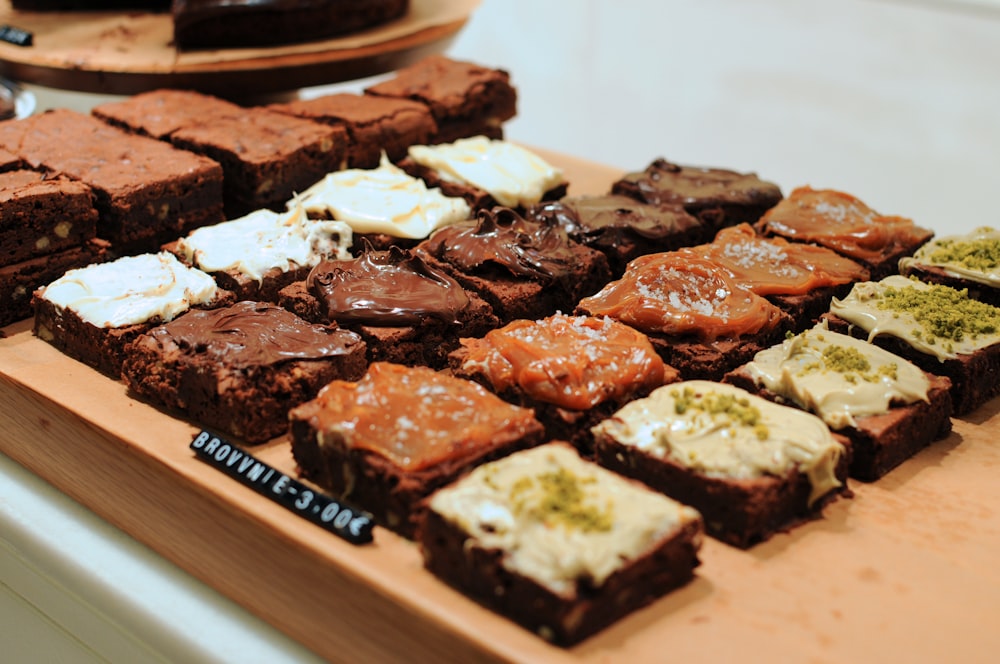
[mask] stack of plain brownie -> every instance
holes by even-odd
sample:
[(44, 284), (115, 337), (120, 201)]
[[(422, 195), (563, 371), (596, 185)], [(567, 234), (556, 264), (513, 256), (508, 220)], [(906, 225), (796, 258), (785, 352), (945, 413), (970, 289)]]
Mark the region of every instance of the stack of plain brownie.
[[(754, 173), (679, 165), (661, 158), (619, 178), (597, 195), (575, 195), (562, 171), (530, 151), (502, 140), (502, 122), (513, 115), (516, 96), (505, 72), (434, 56), (364, 91), (250, 109), (193, 91), (157, 90), (96, 108), (91, 116), (59, 111), (0, 125), (0, 192), (4, 197), (0, 258), (26, 275), (32, 262), (91, 246), (169, 267), (174, 284), (140, 319), (94, 319), (81, 292), (99, 291), (110, 311), (119, 296), (144, 299), (135, 267), (123, 258), (35, 283), (36, 335), (123, 381), (134, 396), (251, 445), (279, 438), (290, 446), (302, 477), (373, 514), (380, 525), (416, 542), (430, 571), (478, 600), (557, 644), (572, 645), (693, 578), (703, 534), (748, 549), (821, 515), (825, 505), (850, 496), (850, 481), (873, 482), (951, 431), (951, 415), (969, 413), (1000, 390), (1000, 310), (995, 305), (1000, 240), (991, 231), (923, 247), (933, 234), (906, 219), (878, 214), (847, 193), (801, 187), (788, 195)], [(85, 148), (60, 149), (78, 134)], [(900, 277), (900, 267), (935, 284)]]

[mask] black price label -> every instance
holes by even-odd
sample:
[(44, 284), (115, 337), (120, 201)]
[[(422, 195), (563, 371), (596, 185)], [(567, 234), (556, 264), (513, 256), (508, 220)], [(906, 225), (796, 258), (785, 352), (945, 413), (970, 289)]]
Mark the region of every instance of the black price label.
[(18, 46), (27, 47), (33, 45), (33, 33), (10, 25), (0, 25), (0, 41), (7, 42)]
[(257, 459), (236, 445), (203, 430), (193, 440), (190, 447), (199, 458), (289, 510), (354, 544), (364, 544), (372, 541), (373, 518), (369, 513), (353, 508), (310, 488), (288, 475)]

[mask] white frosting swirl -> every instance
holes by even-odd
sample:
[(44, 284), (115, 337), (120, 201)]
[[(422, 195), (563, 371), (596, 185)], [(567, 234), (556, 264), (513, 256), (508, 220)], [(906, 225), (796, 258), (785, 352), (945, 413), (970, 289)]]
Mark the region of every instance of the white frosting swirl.
[(276, 268), (284, 272), (297, 266), (304, 267), (316, 266), (324, 258), (350, 259), (349, 248), (352, 242), (352, 231), (349, 225), (341, 221), (309, 219), (305, 211), (299, 206), (293, 206), (290, 211), (281, 214), (265, 209), (258, 210), (241, 218), (197, 229), (178, 242), (177, 246), (190, 263), (207, 272), (237, 271), (259, 282), (268, 270)]
[[(573, 596), (579, 579), (589, 579), (598, 587), (612, 574), (649, 550), (680, 527), (701, 519), (695, 510), (584, 460), (570, 446), (556, 443), (529, 449), (479, 467), (464, 478), (434, 494), (430, 502), (430, 508), (464, 530), (475, 544), (484, 548), (504, 550), (501, 562), (505, 568), (532, 579), (558, 594)], [(609, 514), (608, 527), (599, 529), (580, 528), (539, 518), (539, 508), (546, 495), (540, 488), (546, 474), (550, 477), (558, 473), (573, 479), (584, 506)]]
[(508, 142), (478, 136), (459, 140), (453, 143), (428, 146), (411, 146), (408, 150), (409, 156), (420, 165), (434, 170), (445, 180), (473, 186), (487, 192), (502, 205), (509, 207), (526, 206), (540, 202), (546, 192), (565, 182), (563, 172), (529, 150)]
[(99, 327), (112, 328), (144, 323), (157, 318), (167, 322), (194, 305), (208, 302), (216, 295), (217, 287), (213, 278), (200, 270), (185, 266), (172, 254), (162, 252), (122, 258), (115, 261), (70, 270), (44, 288), (41, 296), (57, 306), (74, 311), (85, 321)]
[(470, 218), (471, 209), (464, 199), (444, 196), (438, 188), (429, 189), (423, 181), (409, 175), (391, 163), (383, 153), (381, 164), (377, 169), (348, 169), (327, 174), (324, 178), (291, 200), (288, 208), (299, 204), (311, 215), (327, 216), (348, 223), (355, 233), (382, 233), (398, 238), (422, 239), (438, 228)]

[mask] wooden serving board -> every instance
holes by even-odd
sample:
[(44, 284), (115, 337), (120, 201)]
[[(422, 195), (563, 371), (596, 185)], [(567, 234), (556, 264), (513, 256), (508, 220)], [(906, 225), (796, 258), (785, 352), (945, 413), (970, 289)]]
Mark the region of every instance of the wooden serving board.
[[(188, 445), (200, 429), (127, 396), (124, 386), (67, 357), (31, 335), (29, 320), (8, 327), (0, 345), (0, 450), (81, 503), (322, 656), (334, 661), (480, 661), (623, 662), (698, 661), (987, 661), (1000, 651), (1000, 448), (1000, 399), (955, 424), (954, 434), (928, 448), (874, 484), (853, 483), (854, 498), (837, 500), (817, 519), (744, 552), (706, 539), (696, 580), (571, 649), (559, 649), (452, 590), (423, 570), (416, 546), (379, 527), (371, 544), (356, 547), (291, 513), (195, 458)], [(574, 193), (603, 193), (619, 173), (598, 164), (542, 153), (565, 168)], [(259, 458), (294, 477), (294, 463), (285, 439), (250, 450)]]
[(399, 69), (429, 54), (443, 50), (479, 4), (479, 0), (413, 0), (406, 16), (373, 29), (334, 38), (265, 48), (217, 49), (178, 51), (173, 44), (173, 26), (171, 14), (139, 11), (33, 12), (12, 10), (10, 0), (0, 0), (0, 25), (11, 25), (33, 33), (33, 45), (27, 48), (0, 41), (0, 74), (14, 80), (62, 89), (95, 93), (128, 95), (159, 87), (180, 87), (235, 98), (255, 97), (312, 86), (357, 79)]

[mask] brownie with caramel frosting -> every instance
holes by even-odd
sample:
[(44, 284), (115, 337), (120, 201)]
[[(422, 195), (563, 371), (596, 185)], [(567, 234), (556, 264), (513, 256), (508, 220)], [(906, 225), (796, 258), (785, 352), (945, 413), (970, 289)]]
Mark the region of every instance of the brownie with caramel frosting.
[(132, 393), (152, 403), (180, 414), (200, 425), (218, 429), (251, 444), (261, 443), (287, 432), (289, 409), (314, 397), (323, 386), (335, 379), (354, 380), (366, 370), (365, 344), (357, 334), (331, 326), (311, 324), (274, 305), (244, 301), (223, 309), (191, 311), (138, 337), (128, 345), (121, 376)]
[(573, 241), (561, 227), (547, 221), (533, 222), (525, 219), (512, 209), (497, 207), (479, 212), (477, 219), (450, 225), (438, 230), (416, 248), (416, 252), (490, 303), (499, 319), (504, 323), (520, 318), (537, 319), (562, 311), (571, 311), (580, 298), (594, 293), (611, 279), (607, 258), (600, 252)]
[(545, 431), (530, 409), (508, 404), (478, 384), (423, 367), (406, 367), (398, 364), (377, 362), (357, 381), (332, 381), (314, 398), (289, 412), (292, 452), (303, 476), (317, 483), (342, 498), (372, 513), (378, 523), (411, 538), (422, 513), (421, 501), (435, 490), (480, 464), (541, 442)]
[(321, 261), (305, 279), (287, 286), (279, 292), (279, 304), (313, 322), (334, 323), (357, 332), (366, 340), (370, 361), (385, 361), (442, 368), (449, 352), (458, 347), (460, 337), (481, 335), (498, 326), (499, 322), (490, 305), (450, 276), (411, 251), (395, 248), (385, 251), (370, 250), (353, 259)]

